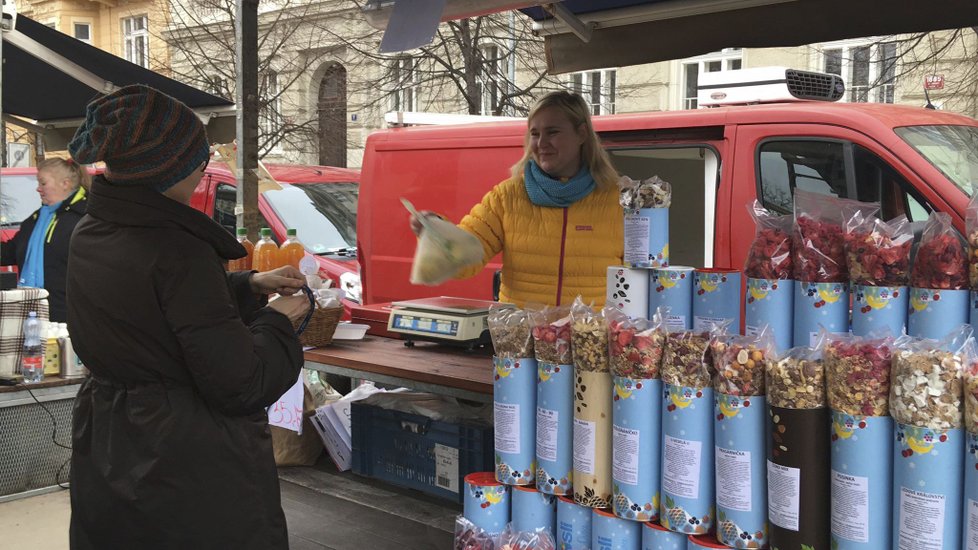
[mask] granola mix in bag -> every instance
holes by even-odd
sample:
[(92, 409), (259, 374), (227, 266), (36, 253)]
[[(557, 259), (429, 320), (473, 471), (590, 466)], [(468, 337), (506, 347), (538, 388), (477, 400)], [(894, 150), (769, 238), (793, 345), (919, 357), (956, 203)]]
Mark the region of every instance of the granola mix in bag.
[(775, 361), (769, 362), (766, 377), (767, 401), (773, 407), (796, 409), (814, 409), (823, 408), (827, 405), (824, 363), (821, 356), (821, 349), (803, 346), (788, 349)]
[(890, 414), (898, 423), (937, 430), (961, 428), (964, 420), (964, 385), (963, 378), (965, 365), (974, 362), (976, 357), (975, 341), (971, 336), (971, 329), (966, 325), (941, 341), (913, 338), (905, 338), (893, 355), (892, 389), (890, 399)]
[(971, 198), (966, 209), (966, 238), (969, 248), (969, 279), (971, 289), (978, 290), (978, 193), (975, 193)]
[(570, 308), (566, 306), (548, 306), (541, 309), (528, 308), (532, 337), (534, 341), (535, 356), (538, 361), (561, 365), (571, 364), (572, 360), (571, 345), (571, 323)]
[(875, 215), (879, 210), (879, 206), (817, 193), (795, 190), (794, 199), (794, 224), (792, 245), (794, 254), (794, 279), (806, 282), (848, 282), (848, 272), (845, 251), (845, 241), (843, 227), (843, 211), (860, 211), (866, 216)]
[(978, 358), (973, 357), (964, 364), (964, 376), (963, 380), (964, 386), (965, 414), (965, 427), (967, 431), (973, 434), (978, 434)]
[(750, 396), (765, 395), (765, 372), (775, 353), (775, 346), (771, 329), (765, 325), (757, 335), (734, 335), (718, 341), (713, 347), (714, 361), (716, 372), (714, 380), (714, 389), (718, 392), (735, 396)]
[(623, 209), (630, 210), (635, 210), (649, 208), (670, 208), (672, 192), (670, 184), (656, 176), (639, 181), (633, 180), (627, 176), (622, 176), (619, 180), (618, 185), (620, 193), (619, 202)]
[(670, 385), (700, 389), (710, 386), (715, 372), (712, 347), (716, 347), (717, 343), (726, 336), (726, 329), (730, 322), (712, 325), (710, 331), (674, 331), (667, 334), (661, 373), (663, 382)]
[(571, 326), (572, 352), (575, 368), (582, 371), (609, 372), (608, 327), (603, 311), (596, 311), (590, 306), (585, 304), (579, 295), (571, 307), (572, 327)]
[(912, 286), (917, 288), (955, 290), (968, 288), (969, 283), (966, 268), (966, 254), (965, 245), (953, 226), (949, 215), (941, 212), (932, 212), (923, 233), (912, 265), (911, 280)]
[(638, 379), (659, 379), (666, 338), (666, 332), (662, 313), (657, 313), (652, 320), (641, 318), (631, 318), (615, 308), (607, 307), (604, 312), (608, 322), (608, 334), (610, 365), (612, 373), (616, 376)]
[(508, 304), (494, 304), (490, 307), (487, 320), (495, 354), (498, 357), (506, 359), (514, 359), (534, 357), (533, 340), (531, 334), (529, 315), (527, 311)]
[(755, 200), (752, 204), (748, 204), (748, 210), (755, 223), (755, 236), (748, 253), (744, 271), (746, 277), (760, 279), (791, 279), (793, 275), (793, 263), (791, 230), (792, 224), (792, 216), (788, 215), (778, 216), (767, 211), (759, 201)]
[(855, 210), (846, 222), (845, 244), (847, 263), (850, 279), (854, 284), (876, 286), (906, 286), (909, 282), (909, 269), (911, 248), (913, 241), (913, 234), (906, 216), (902, 215), (886, 223), (876, 216), (865, 216), (861, 210)]
[(876, 416), (887, 416), (889, 412), (892, 337), (873, 335), (864, 337), (847, 334), (833, 334), (825, 333), (823, 356), (826, 371), (828, 404), (832, 409), (851, 415)]

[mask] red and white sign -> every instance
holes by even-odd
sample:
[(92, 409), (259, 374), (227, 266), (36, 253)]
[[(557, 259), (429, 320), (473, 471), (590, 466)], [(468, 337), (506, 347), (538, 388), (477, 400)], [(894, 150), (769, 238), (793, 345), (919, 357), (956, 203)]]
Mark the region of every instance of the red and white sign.
[(925, 75), (924, 80), (924, 85), (925, 89), (930, 90), (940, 90), (944, 88), (944, 74), (935, 74), (933, 75)]

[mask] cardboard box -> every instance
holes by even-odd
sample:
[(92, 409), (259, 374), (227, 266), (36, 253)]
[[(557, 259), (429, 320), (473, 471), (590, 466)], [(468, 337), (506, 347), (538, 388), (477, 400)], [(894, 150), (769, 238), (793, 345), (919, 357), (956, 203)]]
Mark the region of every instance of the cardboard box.
[(400, 339), (401, 335), (395, 332), (390, 332), (387, 328), (391, 311), (391, 303), (380, 303), (376, 304), (364, 305), (351, 308), (351, 317), (353, 323), (358, 323), (365, 324), (369, 326), (367, 333), (371, 335)]
[(319, 435), (329, 455), (340, 472), (350, 470), (352, 463), (352, 443), (351, 404), (379, 392), (383, 392), (387, 390), (377, 388), (370, 383), (364, 383), (339, 400), (324, 405), (316, 409), (314, 414), (309, 420)]

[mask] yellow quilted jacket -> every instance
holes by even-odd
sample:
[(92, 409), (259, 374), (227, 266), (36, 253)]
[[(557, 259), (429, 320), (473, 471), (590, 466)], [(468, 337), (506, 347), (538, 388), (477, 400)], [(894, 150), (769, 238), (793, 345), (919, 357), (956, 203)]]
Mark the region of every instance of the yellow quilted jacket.
[(599, 186), (589, 195), (568, 208), (539, 207), (531, 203), (521, 177), (506, 180), (495, 186), (459, 223), (459, 227), (475, 235), (484, 247), (483, 264), (461, 272), (459, 278), (474, 276), (499, 252), (504, 256), (499, 300), (522, 306), (529, 302), (551, 305), (569, 304), (580, 294), (586, 303), (593, 301), (596, 307), (605, 305), (607, 267), (621, 265), (623, 257), (623, 212), (618, 202), (618, 190), (613, 186)]

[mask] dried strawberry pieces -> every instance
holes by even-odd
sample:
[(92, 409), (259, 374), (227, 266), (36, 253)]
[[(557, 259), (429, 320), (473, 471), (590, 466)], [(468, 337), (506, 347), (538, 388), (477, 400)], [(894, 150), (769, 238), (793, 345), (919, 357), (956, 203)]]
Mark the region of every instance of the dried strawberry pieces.
[(638, 379), (648, 379), (659, 378), (659, 372), (665, 345), (665, 333), (655, 327), (640, 331), (620, 321), (610, 321), (608, 326), (609, 334), (609, 351), (612, 372), (617, 376)]
[(875, 286), (902, 286), (908, 283), (909, 268), (912, 239), (903, 239), (895, 240), (878, 232), (866, 231), (857, 231), (846, 234), (845, 241), (847, 264), (851, 281), (856, 284)]
[(746, 277), (762, 279), (788, 279), (792, 278), (793, 266), (791, 247), (791, 237), (787, 232), (779, 228), (760, 228), (757, 232), (748, 254), (748, 258), (745, 267)]
[(848, 280), (843, 229), (839, 224), (816, 220), (803, 214), (796, 218), (793, 242), (795, 259), (794, 264), (794, 279), (807, 282), (844, 282)]
[(968, 278), (966, 258), (966, 253), (963, 245), (956, 235), (946, 233), (942, 233), (923, 240), (918, 248), (912, 271), (912, 285), (917, 288), (938, 289), (963, 289), (968, 288)]
[(550, 324), (534, 326), (531, 331), (535, 344), (535, 353), (537, 360), (555, 364), (570, 364), (572, 359), (571, 354), (571, 326), (569, 318), (565, 318)]
[(826, 348), (824, 354), (827, 376), (829, 405), (833, 409), (849, 414), (871, 416), (887, 416), (889, 409), (890, 375), (891, 367), (891, 352), (887, 341), (873, 340), (848, 341), (839, 340), (830, 342)]

